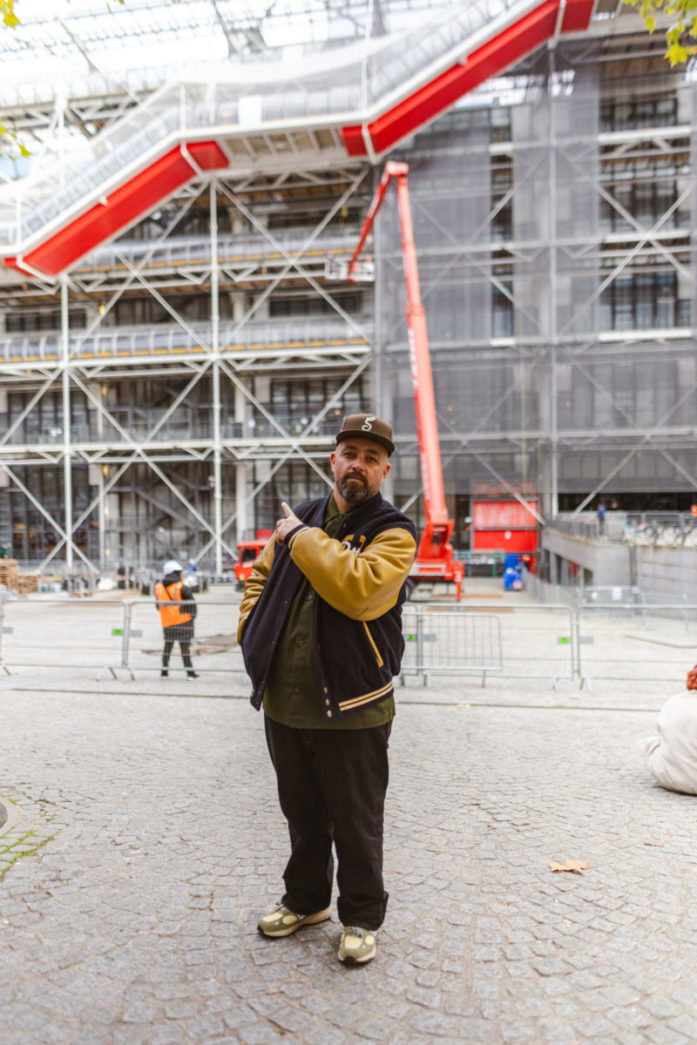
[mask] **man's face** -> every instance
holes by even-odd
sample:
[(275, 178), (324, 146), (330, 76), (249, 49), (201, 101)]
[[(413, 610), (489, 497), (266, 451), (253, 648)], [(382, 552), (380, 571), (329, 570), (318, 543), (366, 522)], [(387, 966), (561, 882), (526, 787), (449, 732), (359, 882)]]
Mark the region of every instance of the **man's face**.
[(352, 437), (339, 443), (335, 451), (330, 456), (331, 466), (335, 482), (335, 491), (345, 504), (337, 504), (341, 511), (357, 505), (376, 494), (390, 469), (387, 451), (380, 444), (368, 439)]

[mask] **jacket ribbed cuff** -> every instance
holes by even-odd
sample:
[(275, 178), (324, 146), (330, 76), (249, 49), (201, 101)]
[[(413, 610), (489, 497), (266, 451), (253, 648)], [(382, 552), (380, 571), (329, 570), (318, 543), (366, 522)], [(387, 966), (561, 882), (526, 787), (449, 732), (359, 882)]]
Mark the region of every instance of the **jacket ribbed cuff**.
[(296, 527), (286, 536), (285, 541), (286, 546), (290, 549), (293, 541), (295, 537), (300, 531), (308, 528), (303, 522)]

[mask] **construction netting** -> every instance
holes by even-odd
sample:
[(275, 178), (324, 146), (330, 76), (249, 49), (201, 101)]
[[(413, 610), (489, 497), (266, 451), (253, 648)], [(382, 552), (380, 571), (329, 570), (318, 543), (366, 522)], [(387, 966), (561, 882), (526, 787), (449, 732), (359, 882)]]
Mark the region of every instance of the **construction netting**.
[[(693, 481), (693, 441), (676, 442), (666, 427), (686, 425), (697, 409), (697, 364), (689, 329), (694, 308), (689, 252), (679, 246), (688, 222), (695, 229), (695, 132), (689, 133), (695, 87), (672, 89), (673, 111), (664, 97), (629, 103), (607, 94), (602, 62), (588, 49), (554, 59), (541, 55), (496, 106), (458, 108), (416, 137), (399, 156), (410, 164), (409, 183), (423, 301), (427, 317), (446, 490), (451, 506), (468, 497), (477, 478), (535, 483), (546, 512), (564, 492), (676, 490)], [(376, 233), (376, 381), (383, 409), (391, 411), (402, 445), (394, 476), (395, 497), (411, 503), (419, 483), (415, 414), (407, 352), (403, 275), (395, 197), (384, 205)], [(654, 140), (653, 128), (669, 120), (685, 125), (685, 141), (673, 133), (668, 144)], [(617, 126), (624, 133), (615, 140), (605, 129)], [(627, 126), (637, 133), (626, 141)]]

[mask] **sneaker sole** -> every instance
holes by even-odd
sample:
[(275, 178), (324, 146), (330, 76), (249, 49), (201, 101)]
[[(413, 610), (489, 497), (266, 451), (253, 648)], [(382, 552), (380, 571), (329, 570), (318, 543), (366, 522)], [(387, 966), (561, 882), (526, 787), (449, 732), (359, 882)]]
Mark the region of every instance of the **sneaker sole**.
[(268, 930), (264, 929), (258, 923), (257, 928), (259, 933), (268, 938), (283, 938), (293, 934), (305, 926), (318, 924), (330, 919), (332, 911), (330, 907), (323, 910), (309, 915), (292, 925), (283, 928)]
[(376, 948), (370, 953), (361, 957), (356, 957), (349, 955), (342, 957), (339, 954), (339, 959), (343, 964), (350, 965), (355, 965), (367, 963), (374, 959), (376, 955)]
[[(377, 951), (377, 946), (374, 933), (367, 933), (373, 938), (372, 949), (364, 950), (361, 954), (359, 949), (347, 949), (346, 953), (342, 953), (343, 943), (343, 937), (337, 953), (337, 956), (342, 963), (350, 965), (367, 963), (375, 958)], [(364, 939), (364, 943), (368, 942)]]

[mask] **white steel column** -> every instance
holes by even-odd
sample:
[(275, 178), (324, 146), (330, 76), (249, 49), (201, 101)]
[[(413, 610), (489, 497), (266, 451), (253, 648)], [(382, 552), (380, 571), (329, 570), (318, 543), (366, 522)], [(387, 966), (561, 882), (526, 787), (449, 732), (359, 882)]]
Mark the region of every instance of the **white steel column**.
[(107, 567), (106, 536), (107, 516), (107, 507), (104, 489), (104, 470), (107, 466), (99, 465), (98, 500), (99, 552), (100, 572), (104, 572)]
[(210, 234), (211, 256), (211, 346), (213, 359), (212, 366), (213, 428), (213, 483), (215, 575), (219, 578), (222, 574), (222, 480), (221, 455), (220, 353), (219, 334), (220, 322), (219, 295), (218, 225), (217, 220), (217, 184), (214, 178), (210, 185)]
[[(248, 538), (249, 520), (248, 483), (250, 466), (246, 462), (238, 461), (235, 466), (235, 477), (236, 481), (235, 496), (236, 526), (236, 538), (238, 543)], [(241, 423), (243, 436), (247, 435), (248, 425), (249, 402), (243, 393), (241, 386), (234, 385), (235, 408), (234, 415), (237, 422)]]
[[(552, 80), (555, 67), (555, 51), (550, 47), (549, 56), (547, 93), (549, 111), (550, 143), (549, 195), (550, 201), (549, 234), (549, 285), (548, 289), (549, 355), (549, 366), (550, 380), (548, 390), (550, 411), (549, 416), (549, 475), (550, 479), (549, 504), (543, 510), (543, 515), (549, 514), (554, 518), (558, 513), (558, 467), (557, 394), (558, 338), (556, 308), (557, 310), (557, 197), (557, 167), (555, 113), (555, 97), (551, 90)], [(560, 5), (560, 16), (563, 6)]]
[(71, 410), (69, 360), (69, 321), (68, 298), (68, 276), (64, 273), (61, 277), (61, 349), (62, 383), (63, 441), (63, 460), (65, 515), (64, 526), (66, 538), (66, 572), (71, 573), (73, 569), (73, 507), (71, 453)]

